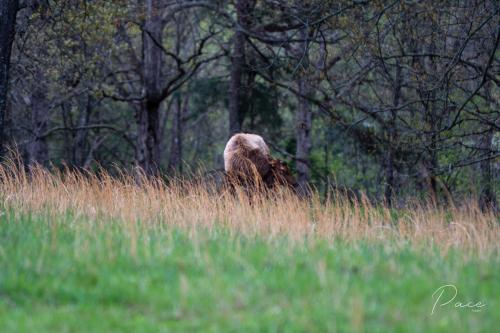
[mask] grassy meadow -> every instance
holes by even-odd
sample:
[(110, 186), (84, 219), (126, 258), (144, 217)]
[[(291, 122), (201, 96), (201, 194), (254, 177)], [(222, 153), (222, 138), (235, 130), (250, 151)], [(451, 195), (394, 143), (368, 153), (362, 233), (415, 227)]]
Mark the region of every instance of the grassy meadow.
[[(472, 203), (442, 208), (415, 204), (399, 211), (371, 205), (365, 198), (351, 203), (342, 196), (321, 200), (315, 194), (310, 201), (301, 200), (288, 193), (248, 200), (245, 196), (216, 192), (199, 185), (166, 185), (160, 181), (143, 179), (140, 187), (132, 176), (111, 177), (107, 174), (51, 173), (41, 168), (33, 170), (29, 177), (14, 162), (0, 167), (2, 205), (0, 215), (0, 332), (494, 332), (500, 324), (500, 272), (499, 257), (500, 235), (497, 215), (482, 212)], [(437, 288), (454, 284), (458, 293), (454, 300), (443, 306), (437, 305), (431, 316)], [(449, 288), (442, 294), (441, 303), (452, 299), (453, 291)], [(470, 307), (480, 301), (484, 307)], [(455, 307), (457, 302), (469, 307)]]

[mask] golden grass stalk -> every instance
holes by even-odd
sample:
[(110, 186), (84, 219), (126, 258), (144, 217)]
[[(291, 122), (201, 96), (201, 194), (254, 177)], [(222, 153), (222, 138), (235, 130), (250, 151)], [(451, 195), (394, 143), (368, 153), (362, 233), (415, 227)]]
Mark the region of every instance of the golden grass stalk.
[(459, 249), (464, 253), (485, 257), (498, 254), (500, 239), (497, 218), (493, 212), (482, 212), (472, 200), (456, 207), (433, 207), (429, 205), (417, 204), (404, 210), (392, 211), (385, 206), (373, 205), (364, 196), (359, 200), (349, 198), (339, 193), (323, 202), (315, 192), (310, 199), (304, 200), (287, 191), (282, 191), (271, 196), (255, 196), (250, 199), (243, 191), (214, 191), (212, 187), (199, 182), (177, 181), (168, 185), (159, 179), (143, 177), (138, 182), (136, 177), (122, 173), (117, 177), (111, 177), (108, 172), (89, 173), (69, 171), (53, 172), (38, 166), (32, 167), (28, 175), (19, 161), (12, 160), (0, 165), (0, 183), (3, 206), (8, 214), (31, 212), (56, 216), (71, 211), (75, 218), (82, 217), (95, 223), (107, 223), (111, 220), (118, 221), (134, 236), (143, 229), (170, 226), (192, 230), (223, 228), (233, 234), (262, 237), (270, 240), (284, 236), (293, 241), (333, 240), (338, 239), (347, 242), (365, 241), (384, 244), (406, 244), (422, 248), (435, 247), (445, 254), (451, 249)]

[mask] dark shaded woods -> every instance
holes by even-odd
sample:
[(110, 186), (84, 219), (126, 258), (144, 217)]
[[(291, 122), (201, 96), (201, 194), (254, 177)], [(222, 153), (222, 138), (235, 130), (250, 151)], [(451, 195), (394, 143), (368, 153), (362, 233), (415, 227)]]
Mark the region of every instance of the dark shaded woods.
[(241, 131), (261, 134), (279, 159), (288, 161), (300, 187), (313, 186), (326, 195), (335, 187), (364, 192), (373, 199), (397, 206), (414, 197), (437, 203), (475, 198), (483, 208), (496, 207), (500, 180), (499, 91), (499, 6), (497, 1), (263, 1), (247, 0), (221, 1), (162, 1), (4, 0), (0, 2), (0, 146), (16, 146), (28, 167), (36, 163), (56, 168), (65, 165), (78, 169), (92, 169), (98, 166), (111, 170), (117, 165), (128, 170), (139, 168), (149, 175), (171, 176), (188, 174), (198, 168), (221, 169), (223, 147), (230, 135)]

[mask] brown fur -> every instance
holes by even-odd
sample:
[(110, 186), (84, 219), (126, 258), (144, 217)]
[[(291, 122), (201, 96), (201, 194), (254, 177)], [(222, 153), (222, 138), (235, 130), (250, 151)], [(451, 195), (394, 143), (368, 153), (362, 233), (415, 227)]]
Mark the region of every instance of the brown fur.
[(269, 155), (258, 148), (254, 148), (249, 145), (243, 137), (239, 137), (234, 141), (237, 147), (231, 152), (230, 161), (230, 166), (229, 170), (225, 170), (229, 173), (238, 174), (242, 176), (254, 176), (259, 175), (261, 176), (268, 173), (270, 168), (269, 161)]
[(228, 143), (225, 150), (225, 168), (230, 181), (235, 184), (250, 187), (273, 189), (279, 186), (287, 186), (291, 188), (295, 187), (296, 182), (291, 172), (286, 164), (282, 161), (271, 157), (268, 149), (261, 137), (255, 135), (243, 134), (236, 134)]
[(264, 177), (264, 182), (267, 188), (275, 188), (278, 186), (286, 186), (293, 189), (297, 186), (297, 183), (286, 163), (278, 159), (271, 158), (270, 163), (270, 171)]

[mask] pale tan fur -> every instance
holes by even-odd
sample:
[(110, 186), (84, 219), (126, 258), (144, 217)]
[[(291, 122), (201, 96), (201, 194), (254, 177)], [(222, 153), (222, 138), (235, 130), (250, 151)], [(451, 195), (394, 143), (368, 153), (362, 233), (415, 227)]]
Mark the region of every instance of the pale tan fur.
[(267, 160), (270, 156), (270, 152), (268, 147), (261, 136), (255, 134), (239, 133), (232, 136), (226, 145), (224, 152), (224, 161), (225, 171), (229, 173), (234, 171), (239, 168), (238, 162), (241, 157), (249, 158), (250, 152), (256, 159), (252, 159), (252, 161), (256, 166), (258, 170), (262, 167), (258, 165), (257, 160)]

